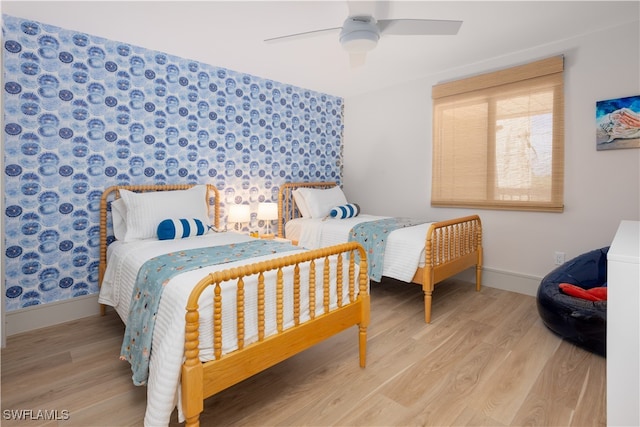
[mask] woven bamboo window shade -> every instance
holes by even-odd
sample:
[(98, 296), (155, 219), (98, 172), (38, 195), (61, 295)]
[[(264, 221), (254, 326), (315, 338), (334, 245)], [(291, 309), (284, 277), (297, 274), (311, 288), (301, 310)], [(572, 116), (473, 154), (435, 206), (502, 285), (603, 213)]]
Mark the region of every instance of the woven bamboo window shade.
[(563, 56), (558, 56), (511, 68), (437, 85), (432, 88), (433, 108), (433, 132), (432, 205), (482, 208), (563, 212), (564, 129)]

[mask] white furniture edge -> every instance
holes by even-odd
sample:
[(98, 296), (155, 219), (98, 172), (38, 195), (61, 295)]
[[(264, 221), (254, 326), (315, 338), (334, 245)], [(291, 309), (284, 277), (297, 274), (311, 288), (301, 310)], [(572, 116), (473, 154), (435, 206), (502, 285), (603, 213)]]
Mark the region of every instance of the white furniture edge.
[(608, 300), (607, 335), (607, 426), (640, 426), (640, 318), (639, 314), (640, 300), (640, 221), (621, 221), (608, 253), (607, 260)]

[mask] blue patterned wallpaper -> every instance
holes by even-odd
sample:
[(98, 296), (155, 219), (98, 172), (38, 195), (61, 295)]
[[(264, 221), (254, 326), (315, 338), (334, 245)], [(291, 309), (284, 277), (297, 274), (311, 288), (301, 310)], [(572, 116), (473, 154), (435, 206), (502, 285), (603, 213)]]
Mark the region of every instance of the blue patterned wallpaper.
[(288, 180), (342, 180), (342, 98), (309, 90), (119, 42), (14, 17), (3, 15), (3, 75), (5, 163), (5, 214), (6, 307), (8, 311), (98, 292), (99, 201), (104, 188), (118, 184), (214, 183), (221, 192), (223, 204), (238, 203), (250, 204), (254, 214), (247, 230), (264, 226), (255, 219), (258, 201), (276, 201), (279, 185)]

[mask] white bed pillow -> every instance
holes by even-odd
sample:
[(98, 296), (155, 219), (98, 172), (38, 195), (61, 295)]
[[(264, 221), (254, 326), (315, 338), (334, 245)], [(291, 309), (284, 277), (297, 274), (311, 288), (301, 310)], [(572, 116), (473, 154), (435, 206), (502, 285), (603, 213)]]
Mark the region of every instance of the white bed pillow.
[(126, 225), (126, 206), (124, 201), (121, 197), (111, 202), (112, 221), (112, 225), (115, 238), (122, 241), (125, 239), (127, 230)]
[(197, 185), (187, 190), (157, 191), (138, 193), (126, 190), (120, 190), (120, 195), (126, 206), (126, 234), (122, 240), (126, 242), (130, 241), (157, 238), (157, 228), (161, 221), (168, 218), (190, 218), (199, 219), (204, 224), (209, 225), (209, 221), (206, 198), (208, 188), (204, 185)]
[(303, 218), (309, 218), (310, 216), (309, 210), (306, 204), (303, 193), (300, 191), (304, 189), (302, 188), (293, 191), (292, 194), (295, 202)]
[(300, 188), (299, 190), (303, 197), (307, 208), (309, 212), (309, 217), (314, 218), (323, 218), (327, 216), (334, 207), (347, 204), (347, 200), (341, 188), (337, 186), (326, 189)]

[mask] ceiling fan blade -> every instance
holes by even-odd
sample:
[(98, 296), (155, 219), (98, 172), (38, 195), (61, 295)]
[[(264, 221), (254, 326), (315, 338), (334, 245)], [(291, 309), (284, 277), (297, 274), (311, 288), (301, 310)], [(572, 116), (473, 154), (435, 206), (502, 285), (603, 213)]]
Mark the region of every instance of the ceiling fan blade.
[(386, 35), (453, 35), (457, 34), (463, 21), (451, 20), (410, 19), (383, 19), (377, 21), (381, 34)]
[(264, 42), (269, 43), (275, 43), (279, 42), (303, 39), (316, 36), (324, 33), (328, 33), (337, 31), (341, 30), (341, 27), (337, 27), (333, 28), (328, 28), (324, 29), (292, 34), (265, 39)]
[(353, 52), (349, 54), (350, 64), (351, 68), (358, 68), (364, 66), (366, 58), (366, 53), (364, 52)]

